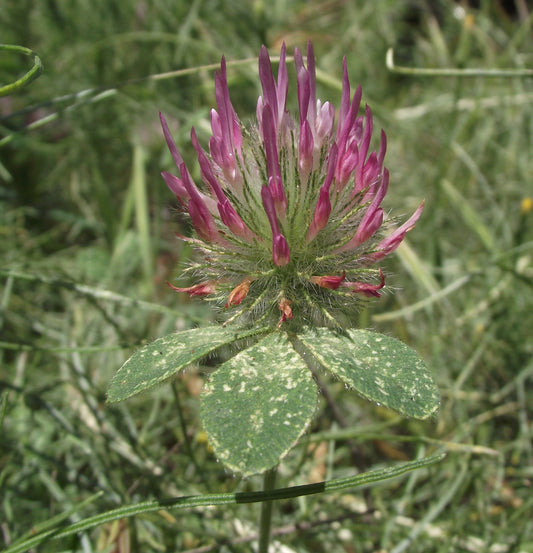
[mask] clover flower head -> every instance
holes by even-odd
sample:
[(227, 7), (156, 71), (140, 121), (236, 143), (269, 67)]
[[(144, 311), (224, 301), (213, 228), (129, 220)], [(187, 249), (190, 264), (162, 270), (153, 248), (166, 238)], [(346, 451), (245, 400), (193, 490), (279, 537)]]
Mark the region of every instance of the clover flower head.
[(407, 221), (387, 235), (384, 229), (383, 201), (389, 185), (389, 172), (383, 165), (387, 138), (382, 130), (378, 150), (369, 152), (373, 129), (372, 113), (368, 105), (359, 114), (362, 94), (360, 85), (351, 96), (346, 62), (344, 58), (341, 100), (336, 122), (334, 105), (316, 98), (315, 58), (309, 41), (306, 62), (297, 47), (294, 53), (299, 111), (297, 119), (291, 117), (286, 106), (289, 85), (285, 45), (282, 46), (276, 80), (273, 74), (267, 49), (263, 46), (259, 54), (259, 73), (263, 93), (257, 100), (257, 120), (248, 127), (241, 123), (230, 101), (225, 58), (215, 76), (216, 109), (211, 111), (211, 136), (207, 151), (203, 149), (193, 128), (190, 136), (200, 165), (201, 183), (194, 182), (173, 140), (165, 118), (161, 115), (163, 133), (178, 170), (178, 176), (163, 171), (162, 177), (189, 216), (196, 233), (194, 238), (181, 237), (197, 248), (197, 260), (187, 270), (197, 280), (189, 287), (170, 286), (177, 291), (212, 299), (226, 311), (227, 322), (238, 321), (245, 324), (301, 325), (305, 324), (338, 325), (341, 317), (348, 317), (359, 298), (378, 297), (385, 284), (384, 274), (376, 264), (395, 250), (420, 217), (423, 202)]

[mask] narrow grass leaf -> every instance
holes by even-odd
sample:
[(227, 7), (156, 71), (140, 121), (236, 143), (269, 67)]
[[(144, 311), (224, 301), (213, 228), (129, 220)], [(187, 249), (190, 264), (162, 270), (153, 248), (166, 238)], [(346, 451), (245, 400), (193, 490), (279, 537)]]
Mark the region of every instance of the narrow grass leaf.
[(111, 403), (121, 401), (146, 390), (169, 378), (188, 366), (223, 346), (231, 344), (235, 341), (263, 333), (264, 329), (243, 332), (226, 327), (207, 327), (193, 329), (164, 336), (145, 346), (136, 352), (122, 365), (113, 378), (108, 389), (107, 401)]
[(420, 419), (424, 419), (435, 413), (439, 407), (440, 395), (430, 372), (423, 361), (416, 352), (398, 340), (381, 334), (366, 330), (348, 329), (344, 335), (327, 328), (309, 329), (298, 335), (299, 339), (319, 362), (347, 385), (369, 400), (394, 410), (403, 415)]
[(443, 179), (441, 183), (443, 189), (454, 206), (461, 215), (465, 223), (468, 227), (480, 240), (485, 248), (491, 253), (497, 253), (497, 249), (495, 245), (497, 242), (492, 234), (468, 201), (449, 180)]
[(55, 532), (66, 519), (77, 513), (89, 505), (89, 504), (102, 497), (103, 493), (104, 492), (100, 491), (88, 497), (88, 498), (43, 522), (33, 525), (31, 529), (11, 544), (11, 547), (23, 546), (27, 539), (36, 534), (48, 534), (50, 531)]
[(202, 394), (200, 414), (207, 435), (217, 457), (231, 470), (247, 475), (260, 473), (277, 465), (282, 457), (292, 448), (308, 426), (316, 409), (318, 390), (310, 371), (289, 342), (285, 334), (273, 333), (229, 360), (213, 373)]
[(396, 250), (396, 254), (399, 258), (402, 264), (412, 276), (420, 288), (424, 289), (431, 295), (437, 294), (441, 289), (439, 284), (432, 274), (428, 265), (421, 260), (416, 251), (412, 249), (407, 240), (404, 240)]
[(32, 57), (33, 61), (33, 66), (20, 78), (14, 82), (0, 87), (0, 97), (9, 95), (26, 85), (30, 83), (41, 75), (43, 70), (43, 65), (38, 55), (31, 50), (25, 47), (17, 45), (0, 44), (0, 50), (12, 51)]
[(143, 271), (146, 285), (151, 289), (153, 286), (153, 260), (150, 236), (149, 213), (148, 214), (149, 205), (146, 192), (145, 153), (143, 146), (135, 142), (133, 149), (132, 186), (134, 193), (136, 224), (139, 237)]
[(62, 538), (117, 520), (147, 513), (160, 511), (164, 509), (188, 509), (208, 506), (233, 505), (294, 498), (314, 494), (335, 492), (346, 489), (367, 486), (371, 484), (400, 476), (411, 471), (431, 466), (445, 459), (444, 453), (356, 475), (310, 484), (264, 491), (255, 492), (211, 494), (164, 499), (159, 499), (123, 506), (85, 519), (62, 529), (48, 530), (30, 538), (22, 543), (13, 544), (1, 553), (22, 553), (40, 544), (48, 538)]

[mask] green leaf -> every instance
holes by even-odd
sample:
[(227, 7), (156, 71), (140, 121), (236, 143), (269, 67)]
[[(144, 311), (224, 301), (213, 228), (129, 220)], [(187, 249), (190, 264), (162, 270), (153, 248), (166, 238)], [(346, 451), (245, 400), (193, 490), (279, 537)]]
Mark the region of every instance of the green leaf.
[(135, 352), (120, 368), (111, 381), (108, 391), (107, 402), (118, 402), (144, 391), (167, 379), (186, 367), (219, 348), (244, 338), (263, 333), (265, 329), (242, 332), (230, 328), (212, 327), (198, 328), (168, 335), (158, 339)]
[(260, 473), (277, 465), (304, 432), (316, 411), (318, 390), (311, 373), (301, 358), (294, 350), (284, 333), (273, 333), (229, 360), (213, 373), (201, 396), (200, 417), (216, 456), (231, 470), (247, 475)]
[(372, 331), (348, 329), (344, 334), (326, 328), (306, 329), (298, 335), (299, 339), (318, 361), (347, 385), (354, 389), (367, 399), (394, 410), (403, 415), (420, 419), (424, 419), (435, 413), (439, 407), (440, 395), (430, 372), (423, 361), (415, 351), (396, 339)]

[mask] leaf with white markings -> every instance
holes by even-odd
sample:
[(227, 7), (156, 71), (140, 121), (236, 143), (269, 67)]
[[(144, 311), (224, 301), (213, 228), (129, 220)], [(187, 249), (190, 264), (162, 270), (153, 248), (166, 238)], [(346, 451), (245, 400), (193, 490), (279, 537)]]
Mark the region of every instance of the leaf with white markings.
[(201, 396), (200, 415), (211, 445), (218, 458), (229, 468), (245, 475), (261, 473), (277, 465), (305, 431), (316, 411), (318, 390), (311, 373), (302, 359), (295, 351), (284, 333), (273, 333), (226, 362), (212, 374)]
[(264, 333), (265, 329), (244, 332), (229, 328), (212, 326), (214, 327), (198, 328), (168, 335), (160, 338), (143, 347), (132, 355), (117, 372), (110, 383), (107, 396), (107, 402), (118, 402), (144, 391), (169, 378), (188, 366), (223, 346), (228, 345), (245, 338)]
[(348, 329), (342, 334), (327, 328), (309, 328), (297, 336), (305, 347), (323, 366), (364, 397), (369, 400), (385, 406), (403, 415), (420, 419), (424, 419), (435, 413), (439, 406), (440, 396), (432, 375), (423, 361), (414, 350), (398, 340), (372, 331)]

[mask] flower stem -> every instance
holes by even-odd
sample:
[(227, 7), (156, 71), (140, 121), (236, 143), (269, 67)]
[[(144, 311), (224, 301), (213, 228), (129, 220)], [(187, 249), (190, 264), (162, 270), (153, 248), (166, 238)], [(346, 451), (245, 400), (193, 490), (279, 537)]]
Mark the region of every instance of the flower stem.
[[(273, 501), (266, 501), (261, 504), (261, 509), (259, 525), (259, 540), (258, 553), (268, 553), (271, 531), (271, 522)], [(263, 479), (263, 491), (269, 491), (274, 489), (277, 472), (277, 466), (265, 472)]]

